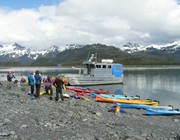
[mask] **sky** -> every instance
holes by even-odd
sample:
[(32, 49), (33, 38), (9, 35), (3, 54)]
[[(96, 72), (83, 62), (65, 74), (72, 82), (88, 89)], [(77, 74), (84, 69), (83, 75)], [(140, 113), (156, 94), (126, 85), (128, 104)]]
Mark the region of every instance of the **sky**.
[(0, 43), (1, 45), (14, 43), (15, 42), (28, 48), (35, 49), (46, 49), (51, 46), (55, 45), (60, 46), (64, 46), (67, 44), (87, 44), (100, 43), (120, 47), (127, 42), (138, 43), (143, 45), (158, 44), (164, 44), (180, 40), (180, 0), (101, 0), (0, 0)]

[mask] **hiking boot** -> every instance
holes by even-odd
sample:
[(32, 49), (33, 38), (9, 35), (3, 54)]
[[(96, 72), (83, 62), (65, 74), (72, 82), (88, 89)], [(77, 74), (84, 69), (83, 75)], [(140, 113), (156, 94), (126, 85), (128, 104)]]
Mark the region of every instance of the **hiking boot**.
[(55, 96), (55, 101), (58, 101), (60, 99), (56, 97)]
[(38, 98), (37, 94), (34, 94), (34, 97), (37, 98)]
[(50, 100), (52, 100), (52, 97), (50, 97)]
[(61, 100), (64, 101), (64, 99), (63, 94), (60, 94)]
[(39, 98), (39, 96), (37, 95), (35, 95), (35, 98)]

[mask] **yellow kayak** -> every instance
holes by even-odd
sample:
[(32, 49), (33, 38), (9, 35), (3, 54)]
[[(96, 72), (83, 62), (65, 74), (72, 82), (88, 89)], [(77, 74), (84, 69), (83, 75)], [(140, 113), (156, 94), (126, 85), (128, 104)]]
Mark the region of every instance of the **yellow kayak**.
[(96, 101), (110, 103), (119, 102), (117, 103), (131, 104), (139, 104), (150, 105), (157, 106), (158, 105), (158, 101), (144, 100), (142, 100), (138, 99), (140, 100), (135, 99), (137, 100), (129, 99), (130, 100), (122, 99), (110, 98), (106, 98), (98, 96), (96, 96)]

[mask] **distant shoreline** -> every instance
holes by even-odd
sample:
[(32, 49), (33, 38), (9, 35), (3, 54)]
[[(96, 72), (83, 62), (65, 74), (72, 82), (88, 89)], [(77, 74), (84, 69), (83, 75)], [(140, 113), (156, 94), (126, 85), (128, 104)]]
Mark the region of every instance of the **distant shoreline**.
[[(54, 67), (58, 68), (56, 67), (61, 68), (71, 68), (75, 66), (73, 65), (71, 66), (1, 66), (0, 69), (15, 68), (37, 68), (41, 67), (44, 68), (42, 67), (46, 68), (44, 67), (51, 68), (49, 67)], [(138, 67), (136, 68), (141, 67), (180, 67), (180, 65), (123, 65), (123, 66), (128, 68), (129, 67), (136, 67), (134, 68)], [(83, 68), (80, 64), (79, 66), (76, 66), (74, 67)]]

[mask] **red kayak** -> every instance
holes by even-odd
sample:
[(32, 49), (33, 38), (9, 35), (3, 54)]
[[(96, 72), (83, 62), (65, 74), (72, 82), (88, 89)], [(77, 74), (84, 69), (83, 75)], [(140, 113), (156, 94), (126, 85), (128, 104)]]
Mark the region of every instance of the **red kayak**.
[(86, 93), (82, 92), (78, 92), (73, 96), (86, 96), (84, 95), (89, 96), (90, 96), (90, 93), (84, 92)]
[(78, 92), (89, 93), (93, 93), (91, 92), (95, 93), (100, 94), (105, 94), (110, 93), (108, 91), (99, 89), (95, 89), (85, 88), (77, 87), (73, 87), (67, 86), (66, 89), (68, 90), (72, 90)]

